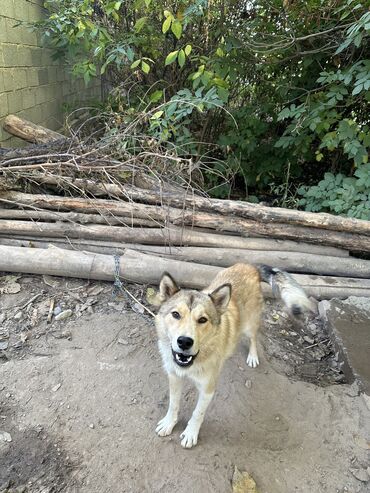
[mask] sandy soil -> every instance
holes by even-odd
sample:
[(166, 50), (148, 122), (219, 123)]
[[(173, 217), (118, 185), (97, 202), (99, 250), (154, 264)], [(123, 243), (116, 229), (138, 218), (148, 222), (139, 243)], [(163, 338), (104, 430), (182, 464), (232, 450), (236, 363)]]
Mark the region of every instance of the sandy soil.
[[(11, 434), (12, 442), (0, 440), (0, 491), (23, 492), (140, 493), (144, 492), (179, 493), (231, 493), (231, 480), (234, 466), (247, 471), (254, 477), (261, 493), (303, 493), (366, 492), (370, 484), (355, 477), (359, 475), (366, 479), (367, 457), (370, 438), (369, 410), (355, 385), (333, 384), (336, 379), (321, 378), (323, 361), (319, 361), (320, 374), (310, 374), (311, 383), (302, 380), (305, 373), (293, 370), (311, 363), (297, 353), (294, 337), (301, 339), (275, 305), (269, 305), (260, 340), (261, 365), (256, 369), (249, 369), (245, 364), (246, 348), (243, 344), (227, 364), (202, 428), (198, 445), (192, 450), (181, 449), (179, 436), (194, 407), (195, 394), (191, 386), (186, 387), (180, 421), (171, 437), (159, 438), (154, 432), (157, 421), (166, 413), (167, 385), (156, 346), (155, 333), (151, 320), (143, 314), (134, 312), (125, 300), (110, 298), (109, 286), (97, 283), (103, 289), (100, 295), (90, 295), (83, 281), (61, 282), (50, 288), (39, 278), (28, 277), (19, 281), (22, 289), (18, 294), (3, 295), (0, 299), (0, 313), (6, 314), (0, 325), (9, 332), (9, 348), (2, 352), (0, 367), (0, 431)], [(47, 325), (46, 320), (50, 296), (60, 303), (63, 309), (70, 307), (74, 314), (67, 320)], [(42, 290), (40, 298), (19, 312), (20, 306)], [(323, 359), (329, 365), (330, 356), (323, 350)], [(304, 341), (303, 357), (310, 351)], [(334, 376), (339, 372), (333, 367)]]

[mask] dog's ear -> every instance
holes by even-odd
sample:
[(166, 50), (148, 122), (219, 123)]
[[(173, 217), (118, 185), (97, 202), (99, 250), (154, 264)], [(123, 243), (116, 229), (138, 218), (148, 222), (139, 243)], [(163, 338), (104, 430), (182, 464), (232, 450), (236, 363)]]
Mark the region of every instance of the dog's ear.
[(219, 313), (223, 313), (227, 308), (230, 301), (232, 289), (230, 284), (223, 284), (216, 289), (211, 293), (209, 295), (211, 298), (216, 308)]
[(170, 298), (180, 290), (177, 284), (170, 274), (169, 275), (166, 271), (162, 276), (159, 286), (159, 292), (155, 295), (151, 297), (150, 302), (152, 305), (159, 306)]

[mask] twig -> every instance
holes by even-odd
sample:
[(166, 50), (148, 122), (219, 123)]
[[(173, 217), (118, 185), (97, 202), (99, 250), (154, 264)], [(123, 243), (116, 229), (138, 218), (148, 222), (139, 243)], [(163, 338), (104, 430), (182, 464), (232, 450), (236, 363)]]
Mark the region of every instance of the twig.
[(128, 291), (126, 287), (122, 286), (123, 290), (137, 303), (146, 311), (154, 318), (155, 316), (155, 314), (138, 300), (130, 291)]
[(326, 339), (324, 340), (318, 341), (318, 342), (309, 346), (302, 348), (305, 350), (316, 346), (320, 344), (323, 344), (329, 341), (331, 339)]
[(44, 291), (40, 292), (42, 293), (37, 294), (34, 296), (28, 301), (23, 305), (19, 307), (18, 307), (21, 311), (33, 302), (38, 298), (44, 294)]

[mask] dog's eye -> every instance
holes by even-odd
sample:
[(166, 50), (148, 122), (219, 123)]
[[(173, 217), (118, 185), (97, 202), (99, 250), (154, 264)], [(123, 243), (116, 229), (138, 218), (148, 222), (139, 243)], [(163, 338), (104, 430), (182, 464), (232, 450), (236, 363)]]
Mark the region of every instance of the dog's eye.
[(174, 311), (171, 313), (174, 318), (178, 320), (178, 319), (182, 318), (181, 317), (179, 313), (180, 312)]
[(202, 317), (198, 319), (198, 323), (203, 324), (207, 322), (209, 320), (205, 317)]

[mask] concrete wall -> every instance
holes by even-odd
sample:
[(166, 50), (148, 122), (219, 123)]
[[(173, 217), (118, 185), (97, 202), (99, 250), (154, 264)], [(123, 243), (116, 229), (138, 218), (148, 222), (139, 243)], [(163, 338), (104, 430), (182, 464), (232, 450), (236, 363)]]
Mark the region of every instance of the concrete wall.
[(13, 27), (19, 21), (33, 21), (40, 20), (44, 14), (42, 7), (43, 0), (0, 0), (0, 147), (7, 147), (23, 145), (22, 141), (11, 136), (2, 129), (2, 120), (9, 114), (15, 114), (57, 131), (63, 126), (65, 104), (71, 106), (93, 98), (98, 99), (100, 95), (100, 82), (96, 81), (91, 87), (86, 88), (84, 82), (72, 78), (67, 67), (63, 67), (60, 63), (51, 60), (51, 51), (41, 46), (39, 36), (28, 30), (25, 26)]

